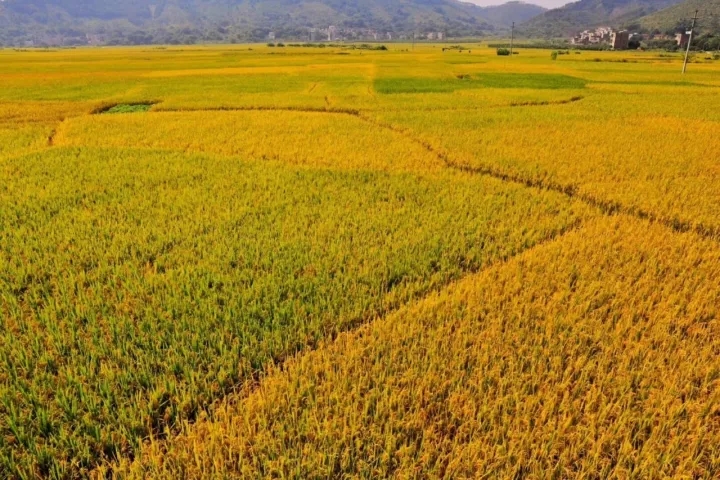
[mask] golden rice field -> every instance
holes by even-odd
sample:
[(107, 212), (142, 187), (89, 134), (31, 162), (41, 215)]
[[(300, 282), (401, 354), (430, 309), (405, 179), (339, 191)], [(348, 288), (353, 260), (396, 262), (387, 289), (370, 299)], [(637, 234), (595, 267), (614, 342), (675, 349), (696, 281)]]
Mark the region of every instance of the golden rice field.
[(0, 478), (204, 478), (591, 479), (720, 478), (720, 62), (699, 58), (680, 76), (681, 58), (653, 52), (582, 52), (551, 59), (549, 50), (522, 50), (510, 59), (474, 43), (470, 52), (443, 51), (441, 45), (391, 45), (388, 51), (251, 46), (0, 51)]

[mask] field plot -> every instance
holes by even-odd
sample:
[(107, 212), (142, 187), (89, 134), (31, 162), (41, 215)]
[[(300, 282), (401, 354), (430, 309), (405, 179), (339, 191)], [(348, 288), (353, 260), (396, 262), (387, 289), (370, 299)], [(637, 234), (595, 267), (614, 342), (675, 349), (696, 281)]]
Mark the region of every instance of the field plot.
[(73, 118), (64, 123), (55, 135), (54, 143), (59, 146), (104, 146), (161, 149), (243, 156), (250, 159), (279, 161), (289, 164), (323, 168), (418, 172), (437, 171), (445, 167), (444, 163), (426, 149), (398, 133), (372, 125), (348, 113), (280, 111), (200, 111), (196, 112), (165, 112), (152, 115), (96, 115)]
[(717, 161), (720, 144), (716, 133), (720, 127), (720, 121), (715, 116), (720, 107), (720, 100), (708, 92), (689, 96), (706, 105), (708, 116), (697, 107), (689, 107), (699, 112), (697, 116), (678, 115), (685, 107), (686, 98), (668, 99), (677, 110), (671, 113), (667, 105), (652, 114), (652, 105), (646, 105), (647, 98), (640, 98), (641, 104), (634, 106), (637, 97), (608, 93), (600, 95), (590, 93), (581, 101), (526, 108), (521, 114), (516, 107), (500, 107), (490, 112), (483, 110), (458, 115), (452, 111), (436, 112), (433, 118), (423, 118), (408, 112), (385, 113), (380, 117), (386, 122), (408, 130), (448, 156), (456, 165), (509, 176), (517, 180), (573, 192), (591, 202), (610, 203), (621, 209), (692, 227), (720, 237), (720, 191), (707, 188), (720, 180), (720, 166)]
[(715, 478), (720, 472), (720, 423), (718, 350), (720, 285), (714, 280), (720, 275), (720, 247), (716, 242), (675, 234), (625, 218), (599, 221), (455, 284), (451, 288), (287, 363), (281, 371), (275, 370), (242, 401), (217, 409), (214, 420), (202, 420), (174, 440), (167, 449), (154, 443), (130, 472), (139, 478), (229, 478), (334, 478), (351, 471), (363, 478), (569, 478), (631, 477), (635, 471), (649, 478)]
[(469, 478), (479, 476), (506, 478), (712, 478), (720, 475), (720, 379), (717, 307), (720, 303), (720, 163), (720, 62), (693, 63), (687, 77), (679, 76), (679, 59), (646, 53), (584, 53), (551, 60), (548, 51), (525, 51), (510, 59), (477, 45), (465, 54), (427, 45), (412, 51), (402, 45), (385, 52), (252, 46), (0, 52), (0, 379), (0, 478)]

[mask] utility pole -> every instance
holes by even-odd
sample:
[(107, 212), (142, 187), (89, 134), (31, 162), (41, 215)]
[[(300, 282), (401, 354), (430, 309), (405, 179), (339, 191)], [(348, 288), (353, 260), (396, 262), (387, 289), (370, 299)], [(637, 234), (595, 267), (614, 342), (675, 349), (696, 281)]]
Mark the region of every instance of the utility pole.
[(689, 32), (689, 37), (683, 67), (682, 73), (684, 74), (686, 73), (689, 55), (691, 43), (692, 43), (694, 30), (698, 19), (699, 10), (696, 10), (695, 13), (690, 31)]
[(512, 58), (513, 53), (514, 39), (514, 34), (515, 22), (512, 22), (511, 36), (510, 51), (510, 57)]

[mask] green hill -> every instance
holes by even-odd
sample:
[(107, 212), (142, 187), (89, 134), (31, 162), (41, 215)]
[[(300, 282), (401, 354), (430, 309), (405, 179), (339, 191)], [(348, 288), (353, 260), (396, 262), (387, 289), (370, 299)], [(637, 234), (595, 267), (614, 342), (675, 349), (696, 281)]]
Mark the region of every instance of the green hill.
[(693, 16), (696, 10), (699, 10), (700, 20), (697, 27), (698, 32), (716, 33), (720, 33), (720, 0), (687, 0), (681, 3), (643, 17), (636, 22), (644, 29), (651, 31), (669, 32), (686, 29), (691, 25)]
[(530, 20), (521, 26), (521, 30), (526, 36), (550, 38), (557, 37), (566, 37), (588, 28), (600, 26), (617, 26), (631, 22), (636, 19), (677, 3), (681, 0), (582, 0), (557, 9), (550, 10)]

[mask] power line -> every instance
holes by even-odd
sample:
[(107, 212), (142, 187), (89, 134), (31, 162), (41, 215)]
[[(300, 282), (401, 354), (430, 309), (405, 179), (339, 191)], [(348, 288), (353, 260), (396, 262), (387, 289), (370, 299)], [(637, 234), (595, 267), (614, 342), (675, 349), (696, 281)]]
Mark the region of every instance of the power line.
[(513, 54), (514, 38), (514, 36), (515, 22), (512, 22), (511, 36), (510, 51), (510, 56), (512, 59)]
[(695, 30), (698, 26), (698, 20), (709, 19), (716, 19), (720, 18), (717, 14), (707, 12), (703, 15), (699, 17), (699, 9), (696, 9), (694, 16), (692, 20), (692, 25), (689, 31), (683, 33), (689, 35), (683, 67), (682, 73), (685, 74), (687, 69), (687, 66), (689, 58), (689, 52), (692, 45), (692, 41), (694, 36)]

